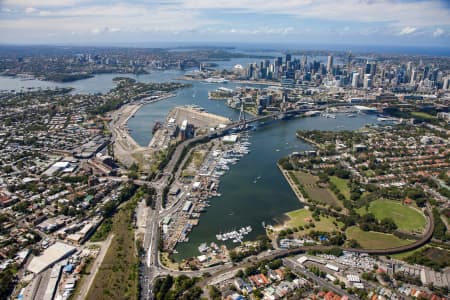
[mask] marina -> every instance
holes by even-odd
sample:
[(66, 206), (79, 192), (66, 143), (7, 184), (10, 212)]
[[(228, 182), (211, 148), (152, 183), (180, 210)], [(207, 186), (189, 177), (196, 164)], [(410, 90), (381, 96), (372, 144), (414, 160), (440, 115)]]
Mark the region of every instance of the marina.
[[(164, 244), (164, 248), (170, 251), (174, 251), (178, 243), (184, 243), (189, 242), (189, 236), (194, 226), (198, 225), (201, 214), (206, 212), (211, 206), (210, 199), (213, 197), (221, 197), (221, 193), (218, 193), (220, 182), (220, 178), (230, 169), (230, 165), (235, 165), (242, 157), (250, 152), (249, 147), (250, 146), (248, 133), (242, 133), (242, 134), (223, 137), (219, 142), (210, 142), (211, 151), (195, 150), (205, 154), (203, 160), (198, 169), (192, 168), (190, 164), (186, 164), (178, 183), (175, 183), (176, 188), (172, 190), (169, 194), (167, 206), (172, 207), (180, 203), (184, 203), (181, 211), (177, 210), (170, 216), (171, 222), (167, 222), (163, 227)], [(234, 242), (241, 242), (245, 236), (252, 231), (251, 225), (229, 233), (221, 234), (219, 241), (224, 242), (230, 240)]]
[(250, 233), (252, 231), (252, 227), (250, 226), (246, 226), (248, 227), (243, 227), (238, 230), (234, 230), (229, 232), (221, 233), (220, 233), (216, 235), (216, 239), (219, 241), (223, 241), (232, 240), (234, 244), (235, 243), (241, 243), (246, 235)]

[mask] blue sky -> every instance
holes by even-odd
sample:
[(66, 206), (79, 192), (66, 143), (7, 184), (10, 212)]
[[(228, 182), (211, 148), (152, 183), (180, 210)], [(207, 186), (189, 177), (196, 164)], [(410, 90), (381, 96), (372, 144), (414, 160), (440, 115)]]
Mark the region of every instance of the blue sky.
[(291, 44), (324, 44), (416, 46), (434, 46), (450, 47), (450, 0), (442, 0), (261, 0), (128, 0), (0, 0), (0, 43), (18, 44), (148, 44), (154, 42), (184, 43), (195, 42), (207, 43), (222, 42), (226, 43)]

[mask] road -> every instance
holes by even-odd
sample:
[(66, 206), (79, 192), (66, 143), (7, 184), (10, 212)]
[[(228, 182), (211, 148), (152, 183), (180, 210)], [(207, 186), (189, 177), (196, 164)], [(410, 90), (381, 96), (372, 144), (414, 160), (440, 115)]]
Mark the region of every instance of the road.
[(79, 290), (81, 292), (77, 295), (75, 295), (75, 299), (78, 300), (83, 300), (85, 299), (90, 288), (100, 267), (113, 239), (114, 235), (110, 234), (107, 239), (103, 242), (99, 253), (94, 261), (93, 261), (91, 270), (89, 274), (85, 279), (84, 277), (82, 288), (81, 286)]
[(312, 280), (318, 285), (331, 291), (342, 296), (346, 296), (351, 300), (357, 300), (358, 298), (354, 296), (347, 293), (346, 291), (339, 288), (327, 281), (315, 275), (315, 274), (304, 268), (299, 266), (298, 265), (295, 261), (289, 258), (285, 258), (287, 259), (283, 259), (283, 263), (287, 266), (295, 273), (303, 275)]
[(154, 278), (159, 277), (158, 267), (157, 269), (159, 257), (158, 249), (159, 237), (158, 211), (147, 208), (148, 210), (146, 224), (146, 228), (143, 241), (144, 254), (141, 260), (142, 262), (140, 266), (141, 272), (141, 299), (153, 299), (152, 295)]

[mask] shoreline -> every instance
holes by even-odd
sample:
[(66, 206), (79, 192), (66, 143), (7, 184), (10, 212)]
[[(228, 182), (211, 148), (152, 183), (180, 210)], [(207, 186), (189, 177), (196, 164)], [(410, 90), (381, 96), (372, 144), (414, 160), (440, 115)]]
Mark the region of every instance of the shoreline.
[[(168, 99), (176, 96), (176, 93), (167, 94), (155, 99), (149, 100), (147, 101), (144, 99), (123, 105), (119, 109), (112, 112), (111, 115), (115, 115), (122, 114), (120, 118), (120, 124), (118, 124), (119, 130), (122, 134), (126, 136), (126, 139), (130, 141), (134, 145), (136, 149), (145, 148), (145, 147), (136, 142), (130, 133), (129, 129), (120, 129), (120, 127), (127, 128), (129, 120), (144, 106), (148, 104), (151, 104)], [(117, 129), (117, 126), (114, 126), (116, 124), (111, 124)]]
[(137, 151), (143, 151), (148, 149), (148, 147), (140, 145), (132, 136), (128, 127), (128, 122), (144, 105), (153, 103), (167, 99), (177, 95), (174, 93), (169, 93), (155, 99), (149, 100), (143, 99), (122, 105), (121, 107), (114, 111), (110, 112), (111, 121), (108, 125), (113, 137), (113, 152), (115, 157), (123, 164), (130, 167), (132, 164), (137, 162), (136, 158), (131, 155)]
[[(242, 84), (262, 85), (269, 86), (281, 86), (281, 82), (271, 81), (258, 81), (246, 80), (228, 79), (227, 78), (228, 82), (224, 82), (223, 84), (231, 83)], [(192, 81), (204, 82), (206, 85), (209, 82), (205, 82), (204, 79), (195, 78), (184, 76), (181, 77), (175, 78), (175, 80), (179, 80)], [(221, 84), (220, 82), (211, 82), (211, 84)]]
[(305, 206), (307, 206), (308, 203), (307, 202), (303, 195), (296, 185), (292, 180), (289, 175), (287, 170), (284, 170), (278, 162), (277, 165), (277, 166), (288, 183), (290, 185), (291, 189), (297, 197), (300, 203), (304, 205)]
[(323, 150), (323, 146), (320, 144), (299, 134), (300, 133), (296, 133), (296, 137), (316, 147), (322, 150)]
[[(299, 209), (308, 209), (308, 204), (303, 195), (296, 185), (292, 180), (289, 175), (287, 170), (284, 170), (278, 162), (277, 161), (277, 166), (292, 190), (296, 196), (298, 200), (303, 206), (303, 207)], [(274, 226), (274, 228), (285, 228), (286, 224), (286, 222), (290, 220), (291, 219), (288, 215), (289, 212), (292, 212), (288, 211), (282, 214), (282, 220), (283, 221)]]

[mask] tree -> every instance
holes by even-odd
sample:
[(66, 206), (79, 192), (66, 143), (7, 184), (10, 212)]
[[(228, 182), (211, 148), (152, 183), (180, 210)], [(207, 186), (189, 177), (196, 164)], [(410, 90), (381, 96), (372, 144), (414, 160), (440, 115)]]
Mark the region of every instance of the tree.
[(248, 276), (254, 275), (259, 273), (258, 268), (255, 266), (254, 265), (247, 267), (245, 270), (245, 275)]
[(397, 226), (393, 219), (389, 218), (383, 218), (380, 224), (388, 231), (392, 231), (398, 228), (397, 227)]
[(361, 248), (361, 247), (358, 241), (354, 239), (350, 239), (348, 242), (350, 248)]
[(210, 286), (209, 289), (209, 295), (210, 299), (216, 300), (220, 300), (222, 295), (219, 289), (216, 289), (218, 288), (214, 286)]
[(264, 296), (260, 290), (256, 289), (253, 293), (256, 298), (258, 299), (262, 299), (263, 295)]
[(15, 280), (16, 280), (15, 276), (14, 272), (15, 273), (11, 267), (9, 267), (0, 273), (0, 299), (7, 299), (10, 295), (14, 287)]
[(240, 269), (239, 269), (235, 276), (238, 277), (243, 278), (245, 276), (244, 272)]
[(114, 213), (116, 209), (116, 205), (117, 205), (115, 201), (110, 201), (105, 204), (104, 205), (102, 209), (102, 213), (104, 217), (111, 217)]

